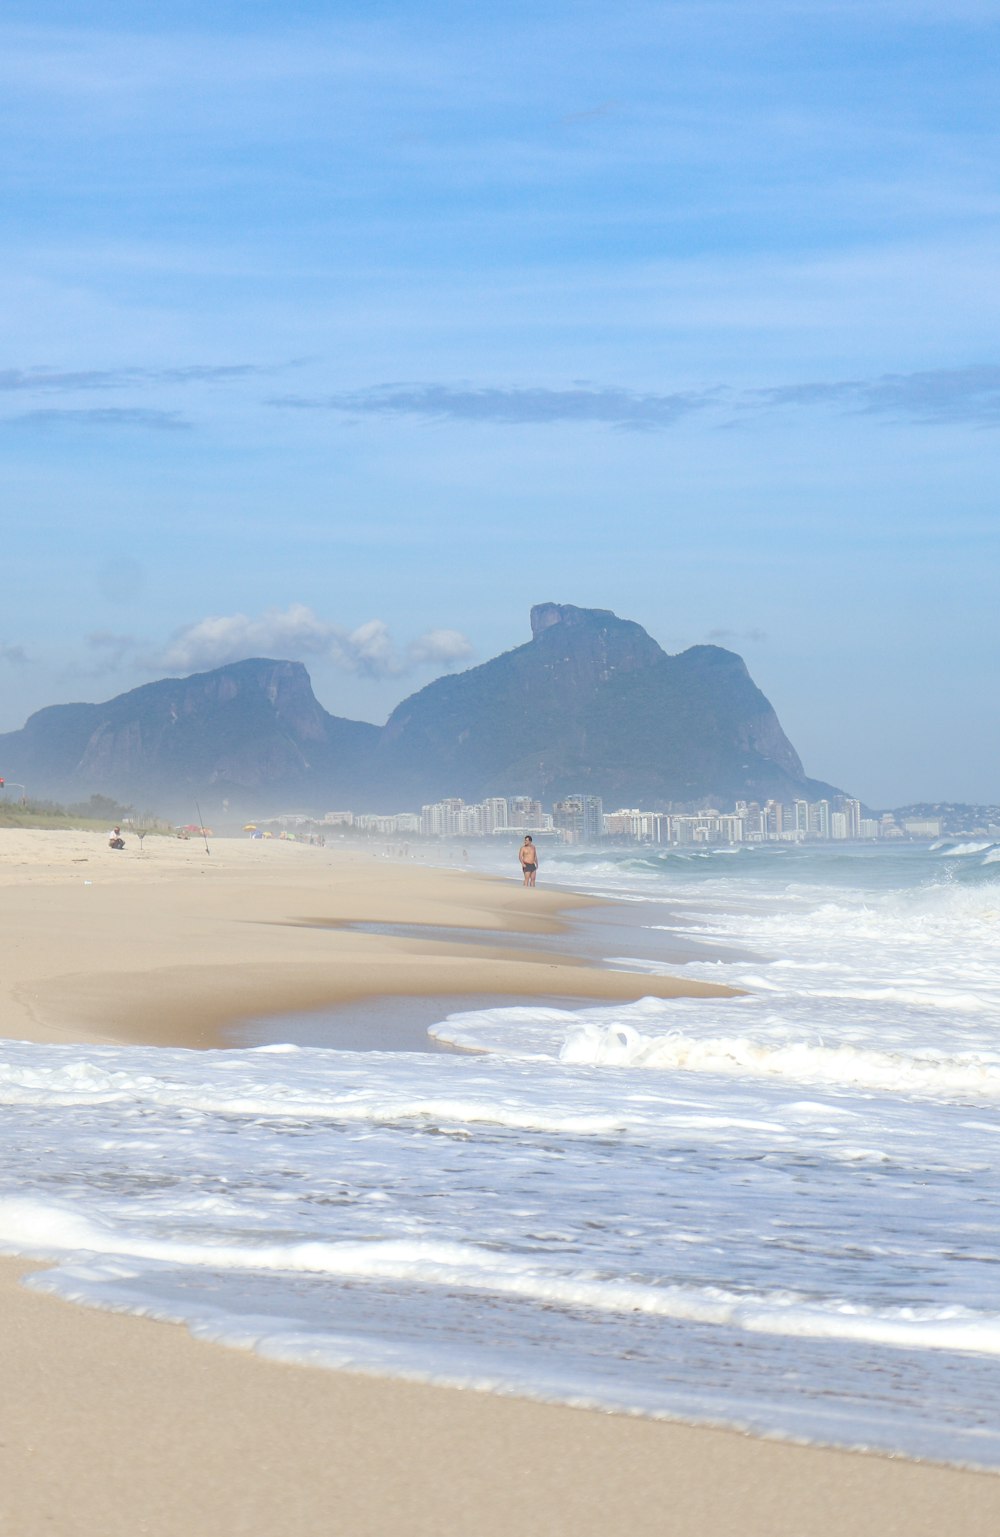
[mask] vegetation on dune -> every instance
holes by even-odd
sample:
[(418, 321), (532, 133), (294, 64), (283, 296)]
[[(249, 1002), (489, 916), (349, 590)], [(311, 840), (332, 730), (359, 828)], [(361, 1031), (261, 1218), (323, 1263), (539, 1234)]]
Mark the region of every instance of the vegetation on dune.
[(50, 800), (14, 799), (9, 796), (0, 797), (0, 828), (105, 830), (119, 824), (127, 830), (134, 830), (141, 826), (144, 833), (157, 834), (170, 833), (170, 825), (152, 813), (137, 813), (133, 807), (121, 804), (109, 797), (95, 794), (86, 801), (64, 806)]

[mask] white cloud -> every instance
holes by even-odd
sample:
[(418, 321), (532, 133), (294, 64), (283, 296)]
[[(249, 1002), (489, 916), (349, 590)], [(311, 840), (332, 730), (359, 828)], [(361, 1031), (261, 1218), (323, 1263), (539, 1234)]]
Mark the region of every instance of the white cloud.
[(395, 676), (402, 670), (396, 655), (394, 645), (387, 626), (383, 621), (374, 618), (344, 636), (332, 652), (333, 659), (347, 670), (360, 672), (373, 677)]
[(408, 653), (414, 664), (435, 663), (447, 666), (469, 659), (473, 652), (472, 645), (466, 636), (460, 632), (452, 629), (433, 629), (418, 637), (408, 648)]
[(272, 608), (255, 618), (242, 613), (208, 617), (177, 630), (165, 650), (146, 661), (150, 669), (184, 673), (206, 670), (251, 657), (264, 656), (298, 659), (308, 656), (325, 657), (344, 670), (373, 678), (397, 677), (417, 666), (433, 664), (448, 665), (472, 655), (472, 645), (460, 631), (440, 628), (427, 631), (400, 652), (385, 621), (376, 618), (352, 629), (324, 620), (305, 604), (292, 604), (284, 610)]

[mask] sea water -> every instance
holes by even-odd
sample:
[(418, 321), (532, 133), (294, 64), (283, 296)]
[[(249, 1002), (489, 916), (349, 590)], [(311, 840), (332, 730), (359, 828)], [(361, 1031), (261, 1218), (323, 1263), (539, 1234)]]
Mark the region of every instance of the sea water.
[(728, 983), (740, 996), (558, 1009), (539, 1004), (442, 1015), (432, 1033), (464, 1053), (336, 1050), (276, 1044), (226, 1051), (1, 1044), (0, 1059), (0, 1249), (54, 1262), (29, 1284), (81, 1302), (187, 1323), (196, 1335), (290, 1361), (389, 1374), (631, 1412), (742, 1426), (762, 1433), (1000, 1468), (1000, 847), (984, 841), (921, 847), (786, 847), (546, 856), (544, 880), (619, 901), (608, 965)]

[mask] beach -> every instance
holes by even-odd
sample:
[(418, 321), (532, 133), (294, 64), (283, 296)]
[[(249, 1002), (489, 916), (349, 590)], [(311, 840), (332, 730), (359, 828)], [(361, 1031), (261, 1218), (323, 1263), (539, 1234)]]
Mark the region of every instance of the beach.
[[(187, 840), (152, 838), (112, 852), (100, 834), (3, 831), (0, 846), (0, 917), (6, 933), (4, 1035), (37, 1041), (129, 1041), (202, 1047), (229, 1043), (226, 1028), (249, 1014), (288, 1012), (375, 995), (451, 994), (564, 995), (599, 1000), (714, 989), (645, 981), (587, 968), (567, 956), (518, 950), (517, 936), (559, 935), (564, 926), (559, 915), (593, 905), (592, 898), (536, 890), (529, 913), (520, 883), (499, 885), (455, 868), (435, 869), (352, 850), (341, 853), (278, 840)], [(482, 945), (439, 941), (433, 934), (438, 930), (482, 931)], [(349, 925), (424, 928), (410, 937), (359, 931)]]
[[(724, 1430), (368, 1374), (288, 1364), (193, 1338), (183, 1326), (81, 1307), (21, 1286), (32, 1265), (11, 1256), (0, 1265), (4, 1407), (0, 1438), (0, 1529), (24, 1537), (40, 1533), (330, 1533), (604, 1533), (615, 1523), (639, 1533), (781, 1534), (995, 1532), (1000, 1524), (1000, 1479), (995, 1475), (896, 1458), (796, 1445)], [(460, 866), (431, 868), (362, 851), (265, 840), (146, 839), (114, 854), (101, 834), (0, 831), (0, 922), (3, 938), (0, 1031), (5, 1039), (58, 1047), (93, 1045), (216, 1049), (238, 1043), (240, 1021), (378, 998), (576, 999), (592, 1003), (684, 996), (718, 1000), (731, 991), (702, 981), (599, 967), (564, 942), (575, 918), (601, 906), (597, 898), (485, 877)]]

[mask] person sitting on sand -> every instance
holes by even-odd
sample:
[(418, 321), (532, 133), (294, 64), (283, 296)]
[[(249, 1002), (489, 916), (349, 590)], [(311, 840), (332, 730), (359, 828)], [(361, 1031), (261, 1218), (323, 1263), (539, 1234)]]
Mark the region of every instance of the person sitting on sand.
[(123, 849), (125, 845), (124, 839), (121, 834), (120, 827), (116, 826), (109, 835), (109, 847), (116, 849)]
[(531, 835), (525, 835), (524, 841), (519, 851), (519, 861), (523, 871), (525, 887), (534, 887), (536, 882), (536, 876), (538, 865), (538, 854)]

